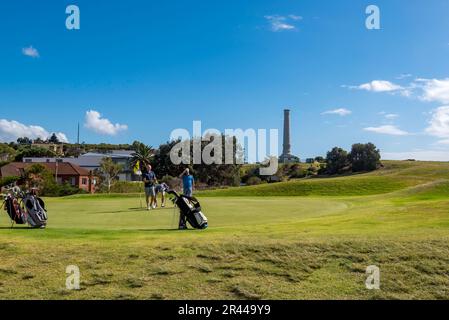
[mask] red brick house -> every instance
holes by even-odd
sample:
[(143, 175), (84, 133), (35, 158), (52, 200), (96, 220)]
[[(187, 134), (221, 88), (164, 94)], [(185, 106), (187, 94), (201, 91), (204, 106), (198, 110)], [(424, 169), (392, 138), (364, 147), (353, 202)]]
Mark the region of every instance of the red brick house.
[[(59, 184), (69, 183), (71, 186), (77, 187), (90, 193), (94, 193), (97, 179), (87, 170), (71, 163), (64, 162), (56, 163), (39, 163), (47, 168), (53, 175)], [(33, 163), (13, 162), (0, 168), (0, 177), (4, 177), (15, 176), (19, 177), (23, 176), (25, 169), (37, 163)]]

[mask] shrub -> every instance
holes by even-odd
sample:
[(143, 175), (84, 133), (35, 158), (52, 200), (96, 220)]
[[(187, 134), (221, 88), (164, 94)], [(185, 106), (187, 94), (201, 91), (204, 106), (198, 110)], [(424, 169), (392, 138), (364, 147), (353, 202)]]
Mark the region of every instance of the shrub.
[(26, 146), (24, 147), (19, 148), (18, 152), (16, 155), (14, 160), (18, 162), (22, 162), (24, 157), (54, 157), (55, 153), (49, 150), (43, 148), (37, 147)]
[(248, 166), (248, 168), (245, 168), (245, 169), (242, 175), (242, 180), (241, 178), (242, 183), (247, 184), (249, 179), (253, 177), (259, 177), (259, 167), (257, 166)]
[(52, 174), (44, 165), (40, 164), (34, 164), (25, 170), (24, 176), (25, 184), (23, 187), (26, 189), (37, 188), (42, 196), (56, 197), (73, 195), (84, 192), (82, 190), (68, 183), (63, 184), (61, 185), (57, 184)]
[(12, 184), (15, 184), (20, 178), (21, 177), (17, 177), (11, 176), (13, 177), (5, 177), (0, 179), (0, 188), (8, 186)]
[[(116, 181), (111, 187), (110, 192), (113, 193), (125, 194), (130, 193), (139, 193), (144, 191), (144, 186), (143, 182), (138, 181), (134, 182), (124, 181)], [(166, 175), (163, 178), (159, 179), (159, 183), (166, 183), (171, 189), (180, 190), (182, 189), (182, 180), (179, 178)], [(108, 193), (108, 189), (106, 185), (102, 185), (97, 189), (97, 193)], [(198, 188), (198, 182), (197, 185)]]
[(87, 193), (85, 191), (73, 186), (69, 183), (65, 183), (61, 185), (54, 183), (55, 184), (50, 184), (45, 186), (40, 192), (41, 196), (54, 197), (61, 197), (68, 196), (76, 194)]
[(297, 178), (301, 178), (305, 177), (306, 174), (304, 170), (301, 166), (300, 164), (292, 164), (288, 172), (289, 178), (293, 179)]
[[(165, 183), (172, 189), (177, 190), (181, 190), (182, 188), (182, 181), (181, 179), (177, 177), (173, 177), (169, 175), (165, 175), (160, 181), (161, 183)], [(196, 186), (198, 189), (198, 183), (197, 181)]]
[(319, 172), (321, 168), (321, 164), (317, 162), (313, 162), (308, 168), (307, 171), (307, 175), (310, 176), (314, 176), (318, 175)]
[(3, 166), (1, 165), (2, 161), (5, 165), (11, 161), (15, 158), (16, 152), (16, 150), (4, 143), (0, 143), (0, 158), (1, 162), (0, 161), (0, 166)]
[[(123, 181), (119, 181), (115, 183), (114, 183), (110, 191), (112, 193), (139, 193), (144, 191), (144, 187), (142, 182), (133, 182)], [(107, 193), (108, 191), (107, 189), (103, 190)]]
[(260, 178), (256, 176), (254, 176), (250, 177), (247, 181), (246, 184), (250, 186), (253, 185), (259, 185), (263, 183), (262, 179), (260, 179)]

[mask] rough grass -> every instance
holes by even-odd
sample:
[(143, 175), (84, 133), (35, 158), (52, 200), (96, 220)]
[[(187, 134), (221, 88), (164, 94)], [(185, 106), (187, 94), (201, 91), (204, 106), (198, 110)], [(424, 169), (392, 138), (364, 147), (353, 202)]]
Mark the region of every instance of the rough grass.
[(444, 178), (449, 179), (449, 164), (445, 163), (401, 162), (390, 162), (386, 161), (383, 169), (367, 174), (360, 174), (343, 177), (313, 178), (299, 179), (281, 183), (259, 185), (255, 186), (231, 188), (220, 190), (204, 191), (199, 194), (204, 197), (213, 196), (233, 196), (231, 197), (266, 196), (362, 196), (369, 195), (384, 194), (400, 190), (438, 179)]
[(252, 196), (350, 196), (371, 195), (387, 193), (403, 189), (410, 186), (413, 186), (421, 182), (415, 179), (400, 179), (390, 176), (361, 176), (356, 176), (332, 178), (324, 178), (302, 179), (286, 182), (274, 184), (266, 184), (254, 186), (232, 188), (221, 190), (205, 191), (200, 194), (204, 197), (217, 196), (247, 197)]
[[(261, 196), (246, 188), (251, 196), (231, 197), (233, 191), (225, 190), (200, 197), (211, 225), (209, 230), (180, 232), (172, 230), (176, 223), (172, 208), (150, 212), (141, 211), (138, 196), (80, 196), (47, 200), (50, 211), (50, 224), (48, 230), (10, 229), (5, 213), (0, 216), (0, 299), (252, 299), (449, 299), (449, 165), (445, 163), (388, 162), (383, 170), (373, 173), (342, 178), (292, 182), (290, 188), (296, 192), (304, 189), (303, 184), (312, 184), (310, 196)], [(381, 269), (381, 291), (370, 291), (365, 288), (365, 269), (371, 264)], [(65, 290), (67, 265), (78, 265), (81, 271), (81, 291)], [(268, 185), (275, 193), (279, 185)]]

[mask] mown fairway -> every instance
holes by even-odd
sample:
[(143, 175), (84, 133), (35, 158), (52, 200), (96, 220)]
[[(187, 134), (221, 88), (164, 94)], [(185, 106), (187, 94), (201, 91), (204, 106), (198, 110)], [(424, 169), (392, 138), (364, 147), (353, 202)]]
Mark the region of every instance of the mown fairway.
[[(0, 298), (37, 299), (334, 299), (383, 299), (388, 298), (449, 299), (449, 163), (385, 162), (385, 168), (374, 173), (355, 176), (325, 179), (301, 180), (287, 183), (205, 192), (198, 196), (211, 223), (207, 231), (174, 231), (177, 216), (172, 208), (149, 212), (141, 210), (138, 196), (82, 196), (47, 200), (50, 216), (48, 230), (10, 229), (5, 212), (0, 217)], [(67, 265), (78, 265), (81, 270), (81, 291), (65, 290), (65, 270)], [(365, 270), (371, 264), (381, 268), (381, 291), (370, 291), (365, 288)]]

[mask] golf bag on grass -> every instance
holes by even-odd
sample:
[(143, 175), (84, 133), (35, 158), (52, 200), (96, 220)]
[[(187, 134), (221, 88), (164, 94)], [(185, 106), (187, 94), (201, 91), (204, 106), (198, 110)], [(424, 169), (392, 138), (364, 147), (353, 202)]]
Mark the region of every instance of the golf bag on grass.
[(45, 204), (42, 199), (36, 196), (35, 193), (32, 192), (25, 195), (22, 201), (26, 211), (27, 215), (27, 221), (29, 225), (33, 228), (45, 228), (47, 224), (48, 217), (45, 208)]
[(187, 229), (187, 222), (195, 229), (206, 229), (208, 226), (208, 220), (205, 215), (201, 211), (201, 206), (199, 202), (196, 198), (180, 195), (173, 190), (166, 192), (174, 196), (173, 203), (180, 209), (180, 214), (179, 229)]
[(22, 208), (21, 207), (18, 199), (11, 194), (8, 194), (5, 198), (4, 203), (4, 207), (13, 224), (16, 223), (14, 224), (22, 225), (27, 223), (26, 214)]
[(19, 188), (16, 187), (11, 189), (9, 194), (5, 197), (4, 206), (13, 225), (14, 223), (19, 225), (28, 224), (33, 228), (45, 228), (47, 224), (48, 219), (44, 201), (38, 197), (35, 190), (28, 193), (21, 192)]

